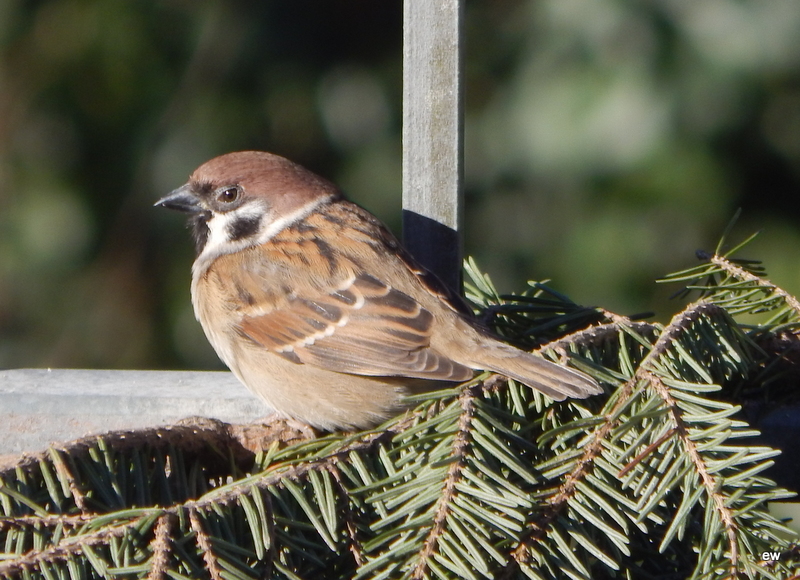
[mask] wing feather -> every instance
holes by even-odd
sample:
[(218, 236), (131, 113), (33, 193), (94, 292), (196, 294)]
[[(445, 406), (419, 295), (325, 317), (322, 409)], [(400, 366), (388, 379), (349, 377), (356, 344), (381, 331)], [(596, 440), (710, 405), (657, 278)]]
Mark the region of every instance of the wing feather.
[(245, 314), (240, 323), (239, 332), (253, 342), (294, 362), (312, 364), (332, 371), (374, 376), (394, 376), (459, 381), (472, 378), (473, 370), (452, 360), (431, 348), (430, 341), (434, 316), (411, 297), (369, 274), (362, 272), (349, 276), (340, 287), (317, 291), (317, 295), (300, 297), (291, 296), (279, 306), (267, 312), (255, 306), (250, 314)]

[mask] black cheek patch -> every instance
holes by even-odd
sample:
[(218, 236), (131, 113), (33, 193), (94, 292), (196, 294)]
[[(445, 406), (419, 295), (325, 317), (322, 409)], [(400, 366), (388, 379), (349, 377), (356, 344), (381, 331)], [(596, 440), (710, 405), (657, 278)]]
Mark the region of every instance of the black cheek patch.
[(228, 229), (229, 238), (231, 241), (235, 241), (250, 237), (256, 234), (260, 230), (261, 216), (251, 216), (247, 217), (243, 217), (235, 220), (229, 224)]
[(207, 223), (210, 218), (210, 212), (203, 212), (190, 218), (189, 226), (191, 227), (195, 246), (196, 254), (199, 255), (205, 246), (209, 235), (209, 231)]

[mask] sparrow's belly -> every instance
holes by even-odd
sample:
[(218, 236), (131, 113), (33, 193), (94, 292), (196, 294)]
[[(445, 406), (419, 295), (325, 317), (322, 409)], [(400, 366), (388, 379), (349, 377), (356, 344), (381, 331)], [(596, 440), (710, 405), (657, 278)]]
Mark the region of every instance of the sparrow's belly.
[[(333, 372), (307, 364), (298, 364), (247, 340), (237, 334), (234, 328), (214, 324), (213, 320), (225, 320), (225, 317), (217, 317), (196, 305), (196, 313), (208, 339), (220, 358), (243, 384), (280, 414), (325, 430), (364, 428), (374, 426), (404, 409), (403, 398), (409, 391), (405, 385), (419, 381), (387, 377), (368, 377)], [(415, 384), (410, 390), (418, 390)]]
[(276, 354), (255, 346), (246, 346), (234, 353), (229, 366), (242, 383), (278, 412), (286, 416), (326, 430), (361, 428), (371, 427), (396, 414), (404, 408), (403, 397), (410, 392), (405, 383), (417, 382), (410, 379), (387, 377), (370, 377), (332, 372), (312, 365), (292, 362)]

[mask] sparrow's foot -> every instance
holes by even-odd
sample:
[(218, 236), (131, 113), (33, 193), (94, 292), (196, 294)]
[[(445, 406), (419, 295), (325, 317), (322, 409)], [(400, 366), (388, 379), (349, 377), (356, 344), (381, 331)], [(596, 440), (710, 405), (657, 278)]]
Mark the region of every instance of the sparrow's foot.
[(232, 436), (239, 440), (242, 446), (255, 453), (268, 450), (276, 440), (281, 448), (304, 441), (317, 438), (321, 433), (312, 427), (297, 420), (285, 418), (275, 415), (270, 415), (252, 423), (239, 425), (230, 425), (230, 431)]

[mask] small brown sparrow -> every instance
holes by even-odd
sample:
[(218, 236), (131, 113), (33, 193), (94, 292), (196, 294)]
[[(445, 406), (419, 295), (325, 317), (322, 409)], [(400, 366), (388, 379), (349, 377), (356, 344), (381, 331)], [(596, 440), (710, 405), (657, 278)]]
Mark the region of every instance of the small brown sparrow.
[(206, 162), (191, 175), (189, 182), (158, 201), (156, 205), (190, 213), (197, 252), (191, 289), (194, 311), (214, 349), (239, 380), (280, 414), (326, 430), (370, 427), (404, 409), (404, 395), (445, 386), (441, 383), (471, 380), (477, 369), (488, 370), (513, 378), (559, 401), (567, 397), (582, 398), (602, 392), (592, 378), (501, 342), (479, 325), (466, 305), (413, 260), (378, 218), (346, 199), (334, 185), (279, 155), (250, 151), (226, 154)]

